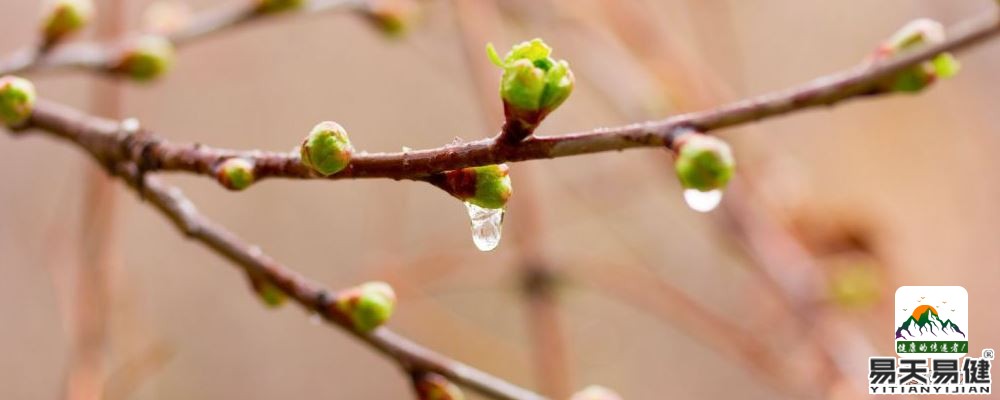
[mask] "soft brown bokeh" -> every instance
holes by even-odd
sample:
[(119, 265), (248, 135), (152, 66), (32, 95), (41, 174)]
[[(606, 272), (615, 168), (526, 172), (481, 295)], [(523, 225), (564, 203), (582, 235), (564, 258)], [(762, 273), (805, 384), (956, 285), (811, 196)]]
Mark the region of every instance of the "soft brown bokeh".
[[(517, 196), (534, 195), (545, 234), (535, 239), (567, 278), (558, 291), (574, 388), (596, 383), (617, 389), (626, 398), (784, 398), (752, 371), (664, 315), (652, 314), (597, 291), (578, 277), (645, 267), (713, 312), (767, 339), (769, 321), (782, 315), (724, 229), (684, 206), (667, 153), (649, 149), (528, 163), (517, 166), (532, 170), (532, 187), (519, 186), (505, 223), (507, 236), (497, 251), (480, 254), (472, 245), (463, 206), (429, 185), (385, 180), (310, 182), (271, 180), (236, 195), (201, 177), (170, 175), (204, 212), (302, 273), (335, 288), (383, 278), (397, 286), (401, 301), (391, 326), (419, 342), (519, 384), (534, 387), (524, 305), (519, 291), (513, 231), (526, 222)], [(835, 311), (837, 319), (867, 336), (879, 354), (891, 354), (892, 294), (899, 285), (963, 285), (970, 292), (971, 350), (1000, 346), (1000, 322), (994, 320), (1000, 279), (1000, 182), (992, 172), (1000, 167), (1000, 130), (995, 125), (1000, 45), (994, 41), (962, 54), (963, 72), (920, 95), (856, 101), (828, 110), (813, 110), (726, 132), (759, 191), (790, 202), (788, 214), (811, 248), (831, 231), (859, 230), (879, 261), (881, 302), (859, 311)], [(125, 112), (174, 141), (193, 141), (225, 147), (285, 150), (296, 146), (314, 123), (331, 118), (346, 126), (357, 148), (378, 151), (433, 147), (461, 138), (478, 139), (495, 133), (482, 114), (450, 1), (422, 1), (423, 19), (403, 40), (386, 40), (356, 15), (328, 14), (253, 24), (182, 48), (175, 70), (156, 85), (125, 85)], [(156, 363), (126, 399), (412, 398), (408, 383), (395, 365), (341, 332), (315, 324), (295, 306), (268, 311), (253, 297), (243, 276), (216, 255), (179, 235), (162, 217), (119, 186), (118, 272), (115, 278), (106, 364), (114, 385), (123, 385), (122, 365)], [(60, 397), (70, 356), (73, 325), (65, 312), (87, 227), (81, 226), (86, 158), (75, 148), (40, 135), (0, 136), (0, 350), (0, 398), (35, 399)], [(994, 2), (910, 0), (811, 2), (788, 0), (628, 0), (652, 9), (660, 32), (734, 90), (732, 99), (782, 88), (853, 65), (905, 21), (925, 15), (948, 23), (991, 10)], [(595, 1), (580, 1), (579, 16), (547, 2), (502, 1), (507, 36), (494, 39), (499, 48), (542, 34), (574, 66), (579, 84), (571, 99), (541, 127), (548, 134), (626, 123), (651, 111), (663, 114), (672, 101), (636, 63), (616, 60), (626, 45), (611, 38), (603, 53), (593, 53), (594, 40), (569, 20), (591, 18)], [(0, 4), (0, 54), (33, 42), (40, 1), (3, 0)], [(93, 111), (89, 93), (102, 78), (73, 71), (35, 77), (41, 95)], [(857, 374), (838, 392), (846, 398), (863, 397), (864, 376)], [(125, 14), (137, 22), (146, 1), (133, 1)], [(868, 354), (852, 355), (849, 363), (866, 373)], [(195, 10), (234, 0), (190, 1)], [(786, 333), (788, 353), (797, 352), (796, 334)]]

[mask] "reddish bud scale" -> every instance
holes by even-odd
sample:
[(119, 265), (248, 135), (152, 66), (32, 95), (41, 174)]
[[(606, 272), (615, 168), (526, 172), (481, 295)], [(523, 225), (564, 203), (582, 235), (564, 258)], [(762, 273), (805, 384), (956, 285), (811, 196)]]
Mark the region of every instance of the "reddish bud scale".
[(475, 196), (476, 192), (477, 175), (474, 169), (470, 168), (449, 171), (444, 173), (444, 182), (446, 186), (444, 189), (453, 196), (461, 200), (464, 200)]
[(342, 321), (346, 322), (355, 330), (361, 333), (368, 333), (385, 323), (392, 315), (396, 301), (396, 296), (391, 286), (382, 282), (369, 282), (353, 288), (347, 289), (338, 294), (335, 300), (328, 305), (328, 312)]
[(412, 377), (415, 391), (419, 400), (464, 400), (464, 393), (453, 383), (443, 376), (434, 373), (426, 372), (415, 372)]

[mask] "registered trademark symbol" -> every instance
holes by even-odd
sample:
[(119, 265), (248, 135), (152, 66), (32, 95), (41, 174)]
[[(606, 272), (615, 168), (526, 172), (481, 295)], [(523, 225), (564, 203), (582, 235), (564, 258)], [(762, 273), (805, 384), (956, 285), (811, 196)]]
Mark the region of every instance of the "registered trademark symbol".
[(987, 360), (993, 360), (994, 358), (994, 350), (992, 349), (984, 349), (981, 357)]

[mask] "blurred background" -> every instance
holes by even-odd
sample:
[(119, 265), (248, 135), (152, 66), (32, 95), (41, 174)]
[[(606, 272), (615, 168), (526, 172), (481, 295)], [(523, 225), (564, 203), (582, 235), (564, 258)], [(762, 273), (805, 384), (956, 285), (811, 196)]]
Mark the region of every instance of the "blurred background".
[[(864, 398), (868, 356), (893, 354), (893, 292), (900, 285), (962, 285), (970, 292), (970, 353), (1000, 345), (1000, 323), (990, 305), (1000, 302), (1000, 206), (1000, 182), (989, 172), (1000, 168), (1000, 130), (995, 126), (1000, 43), (991, 42), (958, 55), (965, 69), (956, 77), (915, 96), (887, 96), (778, 118), (717, 133), (734, 145), (742, 174), (716, 211), (703, 215), (686, 207), (667, 151), (648, 149), (515, 164), (512, 174), (516, 192), (506, 214), (503, 243), (492, 253), (474, 248), (463, 204), (427, 184), (386, 180), (318, 181), (267, 180), (242, 193), (230, 193), (204, 177), (168, 174), (207, 214), (292, 268), (335, 289), (378, 278), (394, 285), (401, 300), (390, 326), (423, 345), (558, 399), (592, 383), (612, 388), (628, 399), (685, 398)], [(283, 151), (295, 147), (318, 120), (335, 120), (345, 126), (359, 151), (397, 151), (493, 136), (503, 117), (496, 87), (500, 71), (488, 63), (483, 47), (488, 41), (500, 48), (541, 36), (574, 68), (578, 85), (570, 99), (541, 126), (539, 134), (557, 134), (668, 116), (786, 87), (854, 65), (908, 20), (926, 16), (948, 24), (995, 9), (995, 2), (911, 0), (812, 2), (785, 0), (427, 0), (403, 5), (412, 11), (405, 35), (388, 37), (356, 12), (285, 16), (240, 27), (185, 46), (167, 78), (143, 86), (77, 71), (31, 75), (42, 96), (109, 117), (135, 117), (171, 141)], [(92, 398), (133, 399), (413, 398), (408, 381), (395, 365), (343, 332), (315, 323), (295, 305), (269, 310), (256, 299), (242, 274), (220, 257), (183, 236), (118, 182), (108, 181), (80, 150), (42, 135), (0, 135), (0, 374), (0, 399)], [(7, 54), (35, 42), (41, 1), (2, 0), (0, 53)], [(139, 29), (148, 1), (100, 0), (96, 23), (82, 35), (91, 39)], [(238, 0), (189, 0), (195, 12)]]

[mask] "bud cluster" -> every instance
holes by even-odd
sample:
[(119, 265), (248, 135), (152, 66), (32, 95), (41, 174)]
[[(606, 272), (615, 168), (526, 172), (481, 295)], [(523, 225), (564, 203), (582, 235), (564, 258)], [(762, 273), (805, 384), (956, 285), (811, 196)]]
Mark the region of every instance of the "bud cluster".
[(515, 45), (502, 60), (491, 43), (486, 48), (492, 62), (503, 69), (500, 87), (500, 92), (504, 105), (505, 114), (509, 128), (522, 132), (516, 140), (522, 139), (533, 132), (540, 122), (567, 99), (574, 87), (574, 76), (566, 60), (557, 60), (550, 57), (552, 49), (540, 39), (534, 39)]

